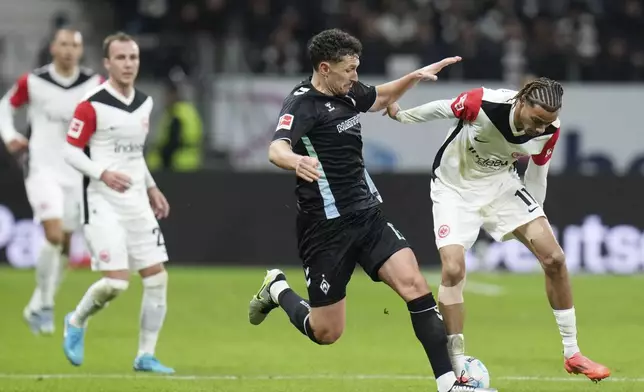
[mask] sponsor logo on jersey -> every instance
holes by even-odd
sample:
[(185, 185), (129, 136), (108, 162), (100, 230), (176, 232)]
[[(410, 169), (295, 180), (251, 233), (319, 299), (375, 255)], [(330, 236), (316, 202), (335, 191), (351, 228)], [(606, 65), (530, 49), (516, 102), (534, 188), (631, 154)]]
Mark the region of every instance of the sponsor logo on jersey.
[(336, 126), (339, 133), (345, 132), (359, 124), (360, 124), (359, 115), (356, 115), (346, 120)]
[(72, 119), (71, 116), (67, 116), (54, 114), (50, 113), (46, 113), (46, 117), (49, 122), (56, 123), (60, 123), (66, 125), (70, 123)]
[(473, 147), (470, 147), (468, 150), (474, 155), (475, 163), (480, 166), (487, 168), (501, 168), (506, 166), (510, 163), (508, 160), (504, 159), (489, 158), (481, 157)]
[(480, 166), (486, 167), (489, 168), (500, 168), (508, 165), (510, 161), (506, 160), (497, 159), (489, 158), (485, 158), (477, 156), (476, 159), (476, 163)]
[(286, 130), (291, 130), (292, 124), (293, 124), (294, 116), (290, 114), (284, 114), (279, 118), (278, 123), (276, 130), (277, 131), (281, 129)]
[(117, 153), (136, 153), (143, 152), (144, 148), (144, 144), (142, 143), (136, 144), (138, 143), (132, 143), (122, 144), (118, 142), (117, 141), (114, 145), (114, 152)]

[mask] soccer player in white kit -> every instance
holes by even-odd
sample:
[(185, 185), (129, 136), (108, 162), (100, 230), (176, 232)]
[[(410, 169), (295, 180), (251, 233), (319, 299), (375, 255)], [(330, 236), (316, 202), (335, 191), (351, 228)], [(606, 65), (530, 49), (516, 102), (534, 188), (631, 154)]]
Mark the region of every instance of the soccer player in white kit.
[[(71, 235), (79, 227), (81, 176), (65, 162), (62, 151), (65, 141), (65, 135), (76, 105), (87, 92), (103, 82), (103, 78), (91, 70), (78, 66), (83, 50), (81, 33), (72, 29), (60, 29), (55, 33), (50, 48), (53, 59), (52, 63), (21, 76), (10, 91), (0, 100), (0, 134), (10, 153), (20, 153), (29, 148), (29, 154), (25, 182), (26, 192), (36, 220), (44, 226), (45, 240), (38, 256), (36, 267), (36, 287), (29, 303), (24, 310), (24, 317), (34, 333), (50, 334), (54, 332), (54, 298), (65, 263), (61, 263), (61, 254), (68, 254)], [(29, 140), (16, 131), (13, 119), (15, 109), (29, 104), (28, 117), (32, 133)]]
[[(389, 116), (402, 123), (418, 123), (438, 119), (454, 119), (453, 124), (435, 158), (432, 170), (431, 197), (433, 204), (434, 232), (442, 263), (442, 281), (439, 287), (438, 301), (448, 334), (448, 346), (455, 371), (459, 374), (464, 367), (465, 358), (463, 330), (463, 291), (465, 283), (465, 252), (476, 241), (481, 227), (499, 242), (514, 238), (526, 245), (541, 263), (546, 276), (546, 292), (562, 337), (565, 370), (570, 373), (583, 374), (595, 382), (610, 376), (610, 370), (605, 366), (594, 362), (581, 354), (577, 341), (576, 317), (564, 254), (553, 233), (542, 207), (545, 199), (547, 173), (551, 156), (559, 135), (560, 121), (558, 117), (562, 104), (563, 88), (558, 82), (545, 78), (539, 78), (527, 84), (520, 91), (479, 88), (460, 94), (456, 99), (435, 101), (407, 110), (401, 110), (397, 103), (386, 109)], [(513, 165), (521, 157), (530, 157), (523, 184)]]
[(168, 259), (163, 237), (157, 220), (168, 216), (169, 208), (168, 202), (155, 184), (144, 159), (143, 150), (148, 131), (150, 114), (153, 106), (152, 98), (133, 87), (139, 68), (139, 47), (127, 34), (119, 33), (106, 38), (104, 42), (104, 63), (109, 75), (109, 80), (89, 93), (77, 107), (68, 130), (65, 152), (66, 161), (84, 175), (82, 215), (86, 240), (93, 255), (92, 269), (101, 272), (103, 277), (90, 287), (74, 311), (65, 316), (64, 353), (73, 365), (80, 366), (84, 359), (84, 339), (88, 319), (128, 288), (131, 271), (139, 271), (143, 285), (138, 352), (134, 362), (134, 370), (172, 374), (174, 370), (161, 364), (155, 356), (157, 340), (166, 315), (168, 275), (163, 265)]

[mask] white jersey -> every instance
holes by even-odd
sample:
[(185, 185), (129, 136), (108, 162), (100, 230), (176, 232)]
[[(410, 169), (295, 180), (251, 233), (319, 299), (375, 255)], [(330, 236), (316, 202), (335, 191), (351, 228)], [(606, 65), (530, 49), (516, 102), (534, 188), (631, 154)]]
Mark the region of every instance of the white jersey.
[(461, 190), (479, 190), (504, 181), (511, 177), (518, 177), (515, 168), (516, 161), (522, 157), (531, 156), (534, 164), (544, 166), (549, 161), (559, 134), (559, 119), (547, 127), (544, 134), (534, 137), (517, 130), (514, 124), (514, 97), (517, 91), (503, 89), (497, 90), (482, 88), (477, 88), (459, 95), (456, 99), (435, 101), (397, 114), (399, 122), (419, 122), (433, 119), (450, 118), (455, 120), (435, 158), (432, 169), (432, 177), (440, 179), (446, 185)]
[[(512, 239), (515, 229), (545, 215), (542, 207), (545, 199), (547, 173), (550, 159), (559, 135), (559, 119), (548, 126), (542, 135), (534, 137), (517, 130), (514, 124), (514, 98), (518, 92), (512, 90), (478, 88), (459, 95), (456, 99), (435, 101), (397, 113), (396, 120), (405, 123), (415, 123), (438, 119), (455, 119), (454, 123), (437, 153), (433, 163), (431, 192), (434, 232), (438, 249), (445, 246), (457, 244), (469, 249), (478, 237), (480, 228), (484, 229), (497, 241)], [(530, 157), (523, 184), (515, 169), (515, 162), (522, 157)]]
[[(143, 154), (145, 141), (148, 133), (150, 114), (153, 107), (153, 98), (135, 89), (130, 97), (124, 97), (107, 82), (89, 93), (77, 107), (70, 125), (67, 138), (69, 144), (83, 149), (97, 168), (92, 176), (84, 178), (84, 219), (87, 224), (93, 200), (99, 203), (107, 202), (115, 213), (122, 219), (134, 219), (150, 211), (147, 189), (151, 178)], [(124, 194), (111, 189), (98, 179), (103, 170), (117, 171), (131, 177), (132, 185)]]
[(84, 68), (77, 69), (74, 75), (68, 78), (60, 75), (56, 72), (52, 63), (20, 77), (14, 86), (0, 101), (0, 131), (6, 143), (16, 135), (13, 119), (14, 110), (28, 103), (28, 121), (30, 125), (29, 160), (29, 173), (42, 173), (48, 177), (52, 177), (60, 184), (64, 186), (76, 186), (79, 182), (79, 174), (65, 162), (62, 151), (65, 144), (65, 135), (76, 106), (87, 93), (102, 83), (103, 78), (91, 70)]

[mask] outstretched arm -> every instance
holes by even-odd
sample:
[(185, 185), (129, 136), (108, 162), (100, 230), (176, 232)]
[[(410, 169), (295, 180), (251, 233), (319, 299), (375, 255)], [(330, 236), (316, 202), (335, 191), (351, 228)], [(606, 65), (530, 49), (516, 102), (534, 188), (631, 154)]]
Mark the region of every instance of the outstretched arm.
[(388, 106), (386, 111), (383, 115), (387, 114), (391, 118), (404, 124), (424, 122), (439, 119), (457, 119), (470, 122), (475, 121), (481, 109), (483, 97), (483, 88), (478, 88), (460, 94), (457, 98), (450, 100), (440, 100), (434, 101), (406, 110), (402, 110), (397, 102)]
[(374, 112), (382, 110), (395, 102), (402, 97), (404, 93), (417, 84), (420, 80), (429, 80), (433, 81), (437, 80), (437, 74), (445, 67), (460, 61), (462, 57), (456, 56), (446, 58), (438, 62), (419, 69), (410, 73), (399, 79), (383, 84), (376, 86), (377, 98), (375, 102), (369, 111)]
[(439, 119), (454, 119), (456, 117), (450, 107), (452, 102), (451, 100), (437, 100), (412, 108), (405, 110), (401, 110), (399, 105), (395, 103), (387, 107), (386, 114), (393, 119), (404, 124), (424, 122)]

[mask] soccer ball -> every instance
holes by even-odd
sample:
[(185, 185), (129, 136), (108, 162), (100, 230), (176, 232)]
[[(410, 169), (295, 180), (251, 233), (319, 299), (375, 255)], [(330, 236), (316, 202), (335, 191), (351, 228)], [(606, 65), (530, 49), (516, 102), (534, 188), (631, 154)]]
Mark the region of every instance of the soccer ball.
[(490, 375), (488, 370), (484, 364), (480, 360), (476, 358), (471, 356), (467, 356), (465, 360), (465, 365), (464, 367), (465, 373), (463, 376), (467, 381), (467, 385), (479, 388), (490, 388)]

